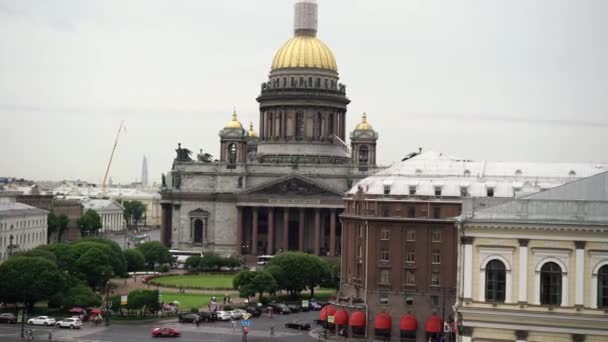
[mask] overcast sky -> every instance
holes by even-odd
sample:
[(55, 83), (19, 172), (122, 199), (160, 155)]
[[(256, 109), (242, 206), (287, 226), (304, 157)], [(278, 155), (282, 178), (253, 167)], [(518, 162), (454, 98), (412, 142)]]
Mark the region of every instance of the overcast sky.
[[(274, 53), (292, 34), (293, 0), (154, 1), (150, 0), (49, 1), (0, 0), (0, 175), (43, 180), (79, 179), (101, 182), (120, 121), (125, 120), (127, 131), (120, 139), (110, 174), (114, 181), (130, 182), (140, 178), (143, 154), (148, 155), (150, 178), (157, 181), (170, 168), (177, 142), (197, 152), (200, 148), (219, 156), (219, 131), (229, 119), (235, 105), (242, 123), (258, 125), (258, 105), (255, 100), (262, 82), (266, 80)], [(454, 1), (410, 0), (319, 0), (319, 37), (335, 52), (341, 79), (352, 102), (348, 110), (348, 127), (351, 131), (366, 111), (371, 124), (379, 131), (379, 163), (388, 164), (421, 147), (473, 159), (525, 161), (608, 161), (608, 1), (562, 0), (464, 0)]]

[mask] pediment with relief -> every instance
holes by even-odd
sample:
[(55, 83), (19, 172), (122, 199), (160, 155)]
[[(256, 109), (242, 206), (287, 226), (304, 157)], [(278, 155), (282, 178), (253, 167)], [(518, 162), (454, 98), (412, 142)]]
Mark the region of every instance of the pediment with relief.
[(278, 196), (282, 196), (286, 197), (293, 196), (324, 197), (339, 197), (343, 196), (343, 193), (319, 183), (301, 176), (288, 176), (256, 187), (243, 192), (242, 194), (247, 195)]

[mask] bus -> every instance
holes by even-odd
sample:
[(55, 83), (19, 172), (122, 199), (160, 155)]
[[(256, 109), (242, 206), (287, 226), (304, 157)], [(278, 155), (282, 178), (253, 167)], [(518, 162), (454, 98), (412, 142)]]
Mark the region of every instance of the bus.
[(150, 236), (146, 234), (141, 234), (143, 235), (135, 235), (130, 237), (130, 241), (132, 242), (135, 247), (147, 242), (150, 242), (151, 240)]
[(174, 260), (173, 267), (176, 268), (183, 268), (184, 265), (187, 259), (192, 256), (198, 256), (202, 257), (203, 255), (202, 251), (193, 251), (173, 250), (169, 250), (170, 253)]
[(261, 255), (257, 257), (257, 265), (263, 266), (268, 264), (274, 257), (274, 255)]

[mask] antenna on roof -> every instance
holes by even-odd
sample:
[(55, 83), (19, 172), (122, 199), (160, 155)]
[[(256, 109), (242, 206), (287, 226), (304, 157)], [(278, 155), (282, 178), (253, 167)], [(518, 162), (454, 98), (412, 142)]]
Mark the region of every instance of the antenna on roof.
[(418, 150), (418, 152), (414, 152), (410, 153), (404, 157), (401, 161), (405, 161), (410, 159), (416, 156), (421, 154), (422, 150), (422, 147), (419, 147)]

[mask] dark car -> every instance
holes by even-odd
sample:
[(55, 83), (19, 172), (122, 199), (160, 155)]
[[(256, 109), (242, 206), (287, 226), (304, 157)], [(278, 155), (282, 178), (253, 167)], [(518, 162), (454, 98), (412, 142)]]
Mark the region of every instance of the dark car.
[(291, 311), (285, 304), (279, 303), (271, 303), (267, 305), (272, 308), (273, 312), (279, 314), (289, 314), (292, 312)]
[(257, 317), (261, 316), (262, 312), (258, 307), (251, 305), (244, 308), (244, 310), (248, 313), (252, 315), (252, 317)]
[(318, 311), (322, 309), (322, 305), (316, 302), (311, 302), (313, 301), (309, 302), (309, 309), (314, 311)]
[(15, 315), (8, 313), (3, 313), (1, 314), (0, 315), (0, 323), (6, 323), (13, 324), (17, 323), (17, 318)]
[(295, 305), (291, 304), (286, 306), (290, 309), (291, 312), (295, 313), (300, 312), (302, 311), (302, 307), (298, 305)]
[(185, 315), (180, 315), (178, 318), (180, 323), (195, 323), (198, 321), (200, 321), (200, 319), (199, 315), (195, 314), (189, 314)]
[(167, 327), (162, 327), (160, 328), (156, 328), (152, 330), (152, 337), (179, 337), (181, 334), (178, 330), (173, 328)]
[(291, 321), (285, 324), (285, 327), (288, 328), (296, 329), (301, 330), (309, 330), (310, 328), (310, 324), (308, 323), (302, 322), (304, 321), (294, 320), (296, 321)]
[(200, 321), (212, 322), (217, 321), (217, 314), (214, 312), (199, 312), (198, 314)]

